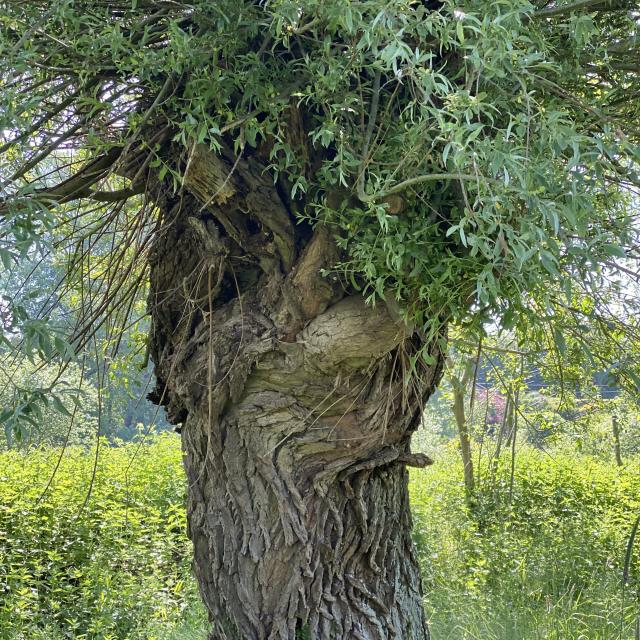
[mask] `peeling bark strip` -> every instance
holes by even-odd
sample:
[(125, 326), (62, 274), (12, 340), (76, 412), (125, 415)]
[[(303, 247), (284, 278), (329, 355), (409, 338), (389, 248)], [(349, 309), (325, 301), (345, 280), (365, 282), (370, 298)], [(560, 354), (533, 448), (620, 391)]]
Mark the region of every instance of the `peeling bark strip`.
[(213, 626), (210, 640), (382, 639), (423, 640), (429, 637), (424, 617), (420, 576), (411, 540), (406, 464), (425, 465), (429, 460), (409, 453), (410, 435), (419, 423), (423, 404), (440, 378), (442, 357), (433, 349), (438, 365), (424, 368), (408, 386), (402, 379), (418, 340), (383, 303), (368, 307), (361, 297), (320, 276), (320, 270), (334, 263), (338, 252), (326, 228), (299, 231), (270, 181), (251, 161), (242, 160), (230, 177), (232, 166), (199, 151), (190, 158), (188, 193), (179, 199), (157, 197), (164, 217), (164, 232), (158, 235), (153, 258), (150, 306), (153, 318), (152, 351), (159, 383), (155, 399), (167, 406), (171, 420), (183, 423), (182, 438), (189, 489), (189, 532), (195, 548), (195, 571)]

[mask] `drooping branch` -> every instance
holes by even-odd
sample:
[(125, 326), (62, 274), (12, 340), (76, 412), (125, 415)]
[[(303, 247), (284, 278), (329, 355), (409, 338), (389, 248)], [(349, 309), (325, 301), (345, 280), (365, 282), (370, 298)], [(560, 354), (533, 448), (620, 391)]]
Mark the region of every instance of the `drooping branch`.
[(534, 18), (540, 19), (560, 16), (583, 10), (598, 11), (611, 11), (629, 9), (630, 3), (624, 0), (620, 1), (612, 0), (575, 0), (577, 1), (562, 5), (556, 3), (552, 6), (536, 11), (532, 14)]
[(113, 191), (95, 190), (92, 187), (104, 179), (111, 173), (122, 154), (122, 147), (113, 147), (105, 153), (91, 160), (73, 175), (55, 186), (37, 189), (22, 196), (18, 194), (9, 197), (0, 203), (0, 216), (5, 215), (13, 202), (26, 200), (41, 202), (48, 206), (55, 204), (63, 204), (83, 198), (105, 203), (122, 201), (144, 192), (144, 182), (137, 182), (129, 187)]

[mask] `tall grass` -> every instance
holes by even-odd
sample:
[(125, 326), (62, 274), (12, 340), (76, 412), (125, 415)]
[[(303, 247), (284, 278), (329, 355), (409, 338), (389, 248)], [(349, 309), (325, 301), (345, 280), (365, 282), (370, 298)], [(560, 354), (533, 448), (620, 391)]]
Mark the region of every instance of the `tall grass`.
[[(411, 473), (414, 534), (424, 578), (425, 604), (434, 640), (632, 640), (638, 615), (638, 549), (630, 555), (628, 584), (623, 589), (622, 578), (627, 539), (640, 509), (640, 469), (636, 463), (620, 470), (597, 460), (559, 451), (551, 457), (526, 447), (520, 451), (512, 492), (508, 467), (484, 468), (474, 509), (465, 506), (460, 463), (454, 450), (438, 451), (435, 466)], [(190, 547), (185, 534), (184, 485), (177, 439), (167, 435), (137, 449), (135, 445), (101, 450), (89, 501), (86, 494), (92, 483), (94, 452), (72, 447), (46, 495), (38, 502), (57, 458), (57, 450), (0, 454), (0, 640), (205, 640), (207, 624), (190, 572)]]
[(452, 451), (444, 454), (435, 466), (411, 474), (411, 488), (415, 535), (425, 582), (426, 602), (434, 639), (531, 640), (610, 640), (635, 638), (635, 626), (638, 615), (638, 553), (633, 551), (630, 583), (623, 588), (622, 578), (627, 538), (640, 509), (640, 470), (636, 464), (621, 471), (603, 462), (558, 451), (551, 457), (529, 447), (520, 452), (512, 493), (507, 465), (491, 473), (485, 467), (474, 509), (466, 508), (458, 458)]

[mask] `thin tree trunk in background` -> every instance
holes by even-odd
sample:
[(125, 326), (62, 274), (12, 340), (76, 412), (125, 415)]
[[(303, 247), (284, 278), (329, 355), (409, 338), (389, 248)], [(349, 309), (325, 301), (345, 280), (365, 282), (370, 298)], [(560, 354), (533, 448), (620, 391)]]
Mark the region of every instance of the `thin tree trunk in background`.
[[(500, 457), (502, 454), (503, 442), (506, 434), (509, 435), (510, 433), (513, 411), (513, 403), (512, 394), (508, 392), (502, 420), (497, 435), (495, 449), (490, 456), (488, 463), (489, 473), (492, 491), (495, 492), (497, 484), (497, 476)], [(507, 447), (509, 442), (507, 439)]]
[(429, 348), (437, 364), (424, 366), (407, 386), (403, 374), (421, 343), (383, 302), (368, 307), (362, 297), (319, 275), (336, 260), (336, 247), (326, 228), (297, 226), (263, 168), (242, 160), (235, 169), (235, 182), (222, 179), (214, 164), (199, 168), (191, 186), (200, 199), (159, 197), (164, 231), (158, 235), (151, 265), (150, 309), (154, 320), (150, 346), (159, 384), (152, 397), (166, 406), (170, 421), (181, 424), (185, 466), (188, 480), (188, 523), (194, 547), (196, 577), (213, 626), (210, 640), (277, 640), (351, 638), (362, 640), (427, 640), (420, 573), (412, 542), (407, 467), (430, 464), (428, 457), (410, 452), (410, 436), (420, 423), (424, 404), (440, 379), (443, 359), (439, 345)]
[(505, 408), (505, 413), (497, 435), (496, 448), (492, 460), (493, 475), (497, 471), (497, 467), (502, 451), (503, 442), (506, 434), (510, 434), (512, 411), (512, 403), (510, 400), (510, 393)]
[(520, 393), (520, 387), (518, 387), (513, 409), (511, 436), (511, 464), (509, 486), (509, 501), (511, 502), (513, 498), (513, 492), (515, 479), (516, 457), (517, 432), (518, 430), (518, 408)]
[(506, 434), (505, 448), (510, 448), (512, 445), (512, 440), (514, 436), (515, 428), (515, 423), (516, 409), (518, 401), (518, 391), (514, 392), (511, 390), (508, 395), (513, 397), (513, 402), (508, 404), (509, 411), (507, 417), (504, 427), (504, 431)]
[(623, 462), (621, 454), (620, 428), (617, 416), (614, 413), (612, 416), (612, 427), (614, 443), (614, 451), (616, 463), (619, 467), (623, 466)]
[(468, 367), (461, 379), (454, 379), (453, 384), (453, 411), (458, 431), (463, 468), (466, 502), (471, 505), (475, 491), (475, 482), (472, 455), (472, 448), (469, 427), (466, 419), (465, 408), (465, 391), (469, 380)]
[(116, 431), (113, 418), (113, 386), (108, 375), (103, 376), (106, 381), (106, 400), (104, 403), (104, 423), (106, 426), (103, 433), (111, 435)]
[(131, 429), (133, 422), (136, 407), (140, 403), (136, 400), (128, 399), (124, 419), (124, 427), (127, 432)]
[(485, 411), (481, 434), (480, 435), (477, 457), (476, 474), (476, 486), (481, 487), (481, 464), (484, 442), (487, 435), (488, 429), (489, 394), (489, 386), (487, 385), (485, 392)]

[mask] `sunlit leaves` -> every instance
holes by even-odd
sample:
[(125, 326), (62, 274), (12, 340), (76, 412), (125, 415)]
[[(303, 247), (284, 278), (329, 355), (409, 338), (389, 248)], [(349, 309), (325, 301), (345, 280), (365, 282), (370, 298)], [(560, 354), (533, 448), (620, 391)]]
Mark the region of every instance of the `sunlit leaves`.
[[(9, 3), (0, 51), (10, 70), (2, 76), (2, 135), (8, 146), (0, 164), (0, 178), (13, 177), (6, 193), (26, 195), (74, 172), (63, 164), (83, 154), (91, 158), (119, 144), (141, 148), (158, 128), (176, 145), (163, 158), (157, 140), (150, 144), (148, 166), (173, 192), (181, 193), (184, 168), (195, 143), (257, 155), (287, 188), (299, 214), (314, 222), (321, 220), (335, 230), (345, 255), (336, 275), (368, 297), (394, 298), (427, 334), (445, 320), (476, 325), (501, 322), (522, 332), (583, 297), (604, 310), (615, 290), (609, 274), (637, 271), (631, 249), (639, 240), (631, 190), (638, 185), (638, 76), (623, 55), (637, 46), (638, 13), (595, 6), (543, 13), (530, 1), (447, 1), (439, 5), (411, 0), (275, 0), (268, 3), (196, 0), (190, 3), (127, 3), (126, 11), (115, 1), (95, 5), (63, 0), (52, 3)], [(42, 197), (6, 205), (16, 210), (1, 222), (9, 234), (0, 246), (0, 258), (5, 266), (23, 258), (63, 219), (65, 230), (75, 225), (69, 211)], [(81, 308), (95, 291), (136, 254), (133, 250), (109, 267), (91, 233), (101, 234), (103, 211), (87, 215), (80, 262), (69, 272)], [(125, 208), (112, 219), (119, 229), (135, 227), (135, 215)], [(290, 122), (293, 107), (303, 113), (301, 132)], [(404, 200), (400, 211), (392, 211), (386, 198), (391, 194)], [(84, 253), (98, 253), (98, 266), (87, 267)], [(137, 264), (130, 276), (144, 279), (144, 268)]]
[(158, 438), (152, 445), (105, 449), (99, 459), (91, 499), (83, 508), (93, 473), (95, 452), (72, 446), (57, 470), (54, 481), (44, 496), (43, 491), (56, 466), (59, 450), (42, 449), (26, 457), (19, 452), (0, 453), (2, 480), (0, 484), (0, 547), (2, 551), (0, 570), (0, 627), (5, 638), (41, 638), (50, 637), (147, 639), (157, 636), (152, 627), (162, 616), (178, 617), (192, 591), (188, 581), (190, 548), (185, 532), (184, 490), (179, 449), (174, 440)]

